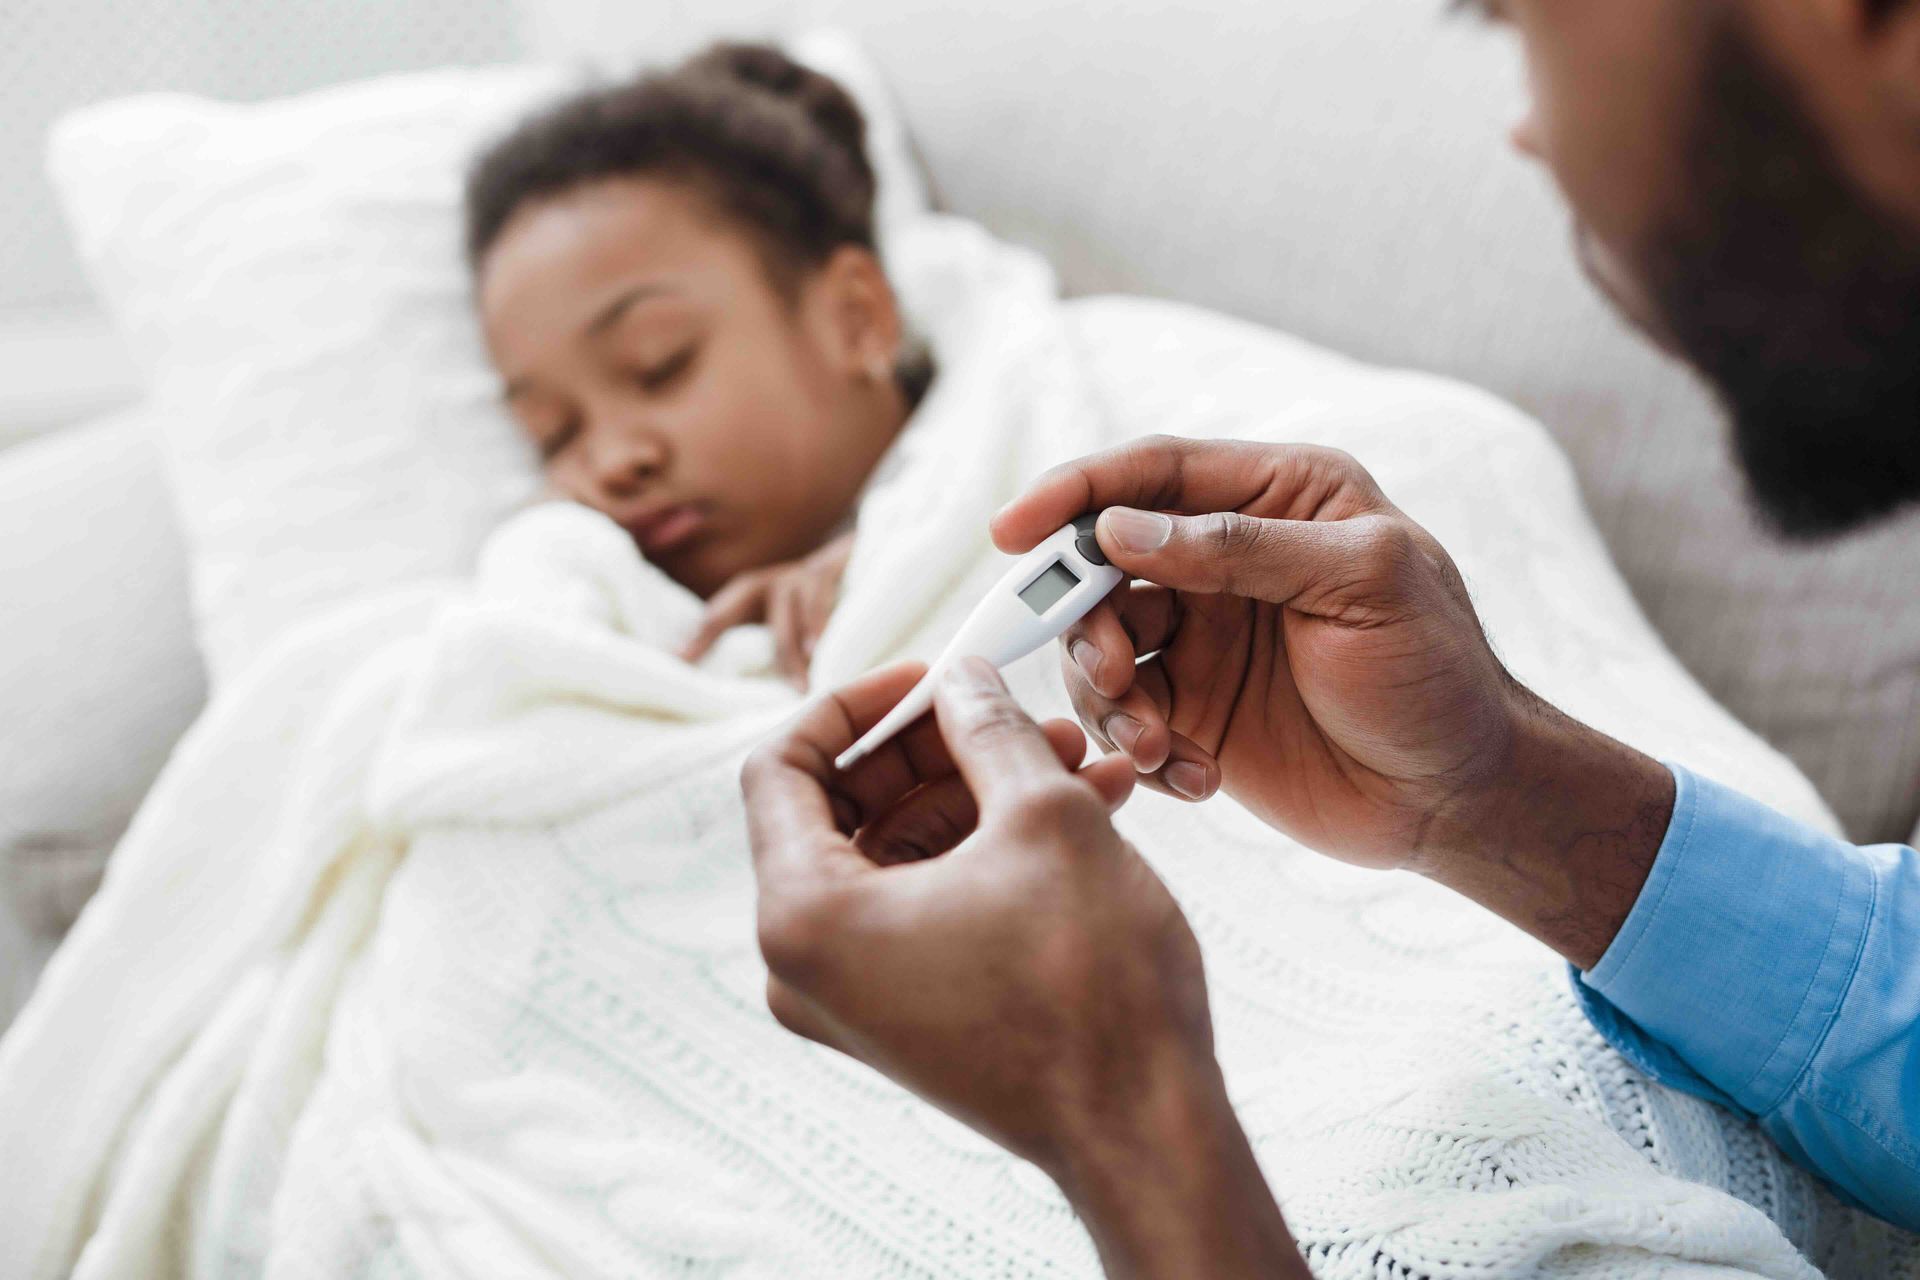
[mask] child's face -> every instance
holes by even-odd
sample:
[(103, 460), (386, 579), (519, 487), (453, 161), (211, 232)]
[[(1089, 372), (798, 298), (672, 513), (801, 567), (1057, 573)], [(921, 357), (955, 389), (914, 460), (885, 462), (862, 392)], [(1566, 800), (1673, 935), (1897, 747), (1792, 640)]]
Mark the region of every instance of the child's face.
[(849, 247), (803, 279), (792, 298), (775, 288), (754, 242), (687, 187), (655, 178), (598, 182), (522, 210), (508, 224), (481, 262), (477, 295), (485, 338), (516, 419), (541, 449), (548, 480), (560, 493), (606, 513), (631, 532), (646, 557), (703, 596), (746, 569), (799, 557), (821, 544), (850, 508), (872, 467), (897, 432), (907, 410), (890, 373), (900, 331), (891, 293), (872, 254)]

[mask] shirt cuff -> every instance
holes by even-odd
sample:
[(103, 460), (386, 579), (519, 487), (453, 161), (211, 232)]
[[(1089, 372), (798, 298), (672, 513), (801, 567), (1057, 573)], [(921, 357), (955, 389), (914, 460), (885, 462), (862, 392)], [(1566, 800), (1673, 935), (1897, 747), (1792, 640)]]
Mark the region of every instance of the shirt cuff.
[(1778, 1106), (1821, 1045), (1859, 961), (1872, 909), (1873, 871), (1839, 840), (1801, 825), (1725, 787), (1669, 763), (1676, 780), (1675, 811), (1651, 872), (1629, 917), (1596, 967), (1577, 977), (1576, 988), (1595, 1028), (1630, 1060), (1657, 1080), (1758, 1115)]

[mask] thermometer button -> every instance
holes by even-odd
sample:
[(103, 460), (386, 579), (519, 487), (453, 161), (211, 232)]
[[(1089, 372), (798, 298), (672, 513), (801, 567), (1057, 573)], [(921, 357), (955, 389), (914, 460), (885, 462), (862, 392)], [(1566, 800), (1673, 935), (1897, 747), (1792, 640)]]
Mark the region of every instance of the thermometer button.
[(1106, 566), (1108, 562), (1097, 541), (1095, 530), (1097, 522), (1097, 514), (1086, 514), (1076, 519), (1072, 524), (1076, 533), (1075, 548), (1079, 555), (1092, 564), (1098, 566)]

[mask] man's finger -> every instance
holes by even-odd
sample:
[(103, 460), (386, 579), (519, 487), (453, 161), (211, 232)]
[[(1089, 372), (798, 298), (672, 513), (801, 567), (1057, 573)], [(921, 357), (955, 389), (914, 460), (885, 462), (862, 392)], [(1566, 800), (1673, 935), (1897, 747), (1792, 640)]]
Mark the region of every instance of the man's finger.
[(1100, 514), (1096, 533), (1107, 558), (1131, 575), (1174, 590), (1200, 594), (1221, 594), (1290, 606), (1307, 613), (1331, 613), (1369, 606), (1392, 608), (1402, 603), (1395, 594), (1416, 551), (1411, 525), (1396, 515), (1378, 514), (1337, 521), (1302, 521), (1260, 518), (1226, 510), (1193, 517), (1113, 506)]
[[(911, 792), (929, 782), (955, 776), (956, 766), (936, 718), (929, 716), (918, 719), (844, 773), (831, 768), (830, 762), (823, 762), (822, 779), (845, 833), (867, 825)], [(869, 701), (853, 706), (850, 695), (867, 686), (864, 680), (829, 697), (848, 702), (848, 715), (863, 734), (910, 689), (914, 677), (925, 672), (924, 664), (907, 663), (887, 670), (898, 673), (899, 679), (887, 686), (893, 700), (880, 707)], [(1075, 738), (1083, 751), (1085, 741)]]
[(1090, 685), (1108, 699), (1120, 699), (1132, 685), (1134, 664), (1142, 657), (1158, 652), (1171, 641), (1180, 623), (1181, 611), (1177, 594), (1156, 584), (1134, 581), (1116, 590), (1061, 636), (1061, 644), (1075, 668), (1085, 675)]
[(685, 661), (694, 662), (706, 653), (726, 631), (736, 626), (760, 620), (766, 615), (768, 577), (755, 572), (736, 576), (711, 597), (693, 636), (681, 647), (680, 656)]
[(831, 789), (847, 803), (855, 826), (864, 826), (915, 789), (934, 780), (955, 776), (956, 768), (935, 718), (927, 715), (916, 720), (846, 772), (836, 772), (830, 780)]
[[(915, 790), (857, 834), (855, 843), (869, 859), (883, 866), (919, 861), (947, 853), (974, 832), (978, 822), (978, 808), (964, 777), (950, 773)], [(1132, 791), (1133, 771), (1129, 768), (1114, 769), (1102, 758), (1080, 768), (1088, 743), (1078, 725), (1064, 719), (1047, 721), (1040, 726), (1051, 750), (1064, 768), (1074, 771), (1097, 790), (1110, 811), (1118, 808)]]
[(837, 779), (832, 760), (903, 697), (925, 671), (919, 663), (903, 663), (877, 671), (808, 705), (790, 724), (754, 751), (743, 768), (742, 782), (756, 872), (763, 885), (776, 876), (845, 872), (866, 864), (841, 835), (830, 786)]
[[(1156, 769), (1139, 775), (1139, 782), (1151, 789), (1189, 801), (1206, 799), (1218, 790), (1222, 780), (1221, 771), (1212, 753), (1188, 736), (1170, 728), (1167, 757)], [(1163, 659), (1157, 655), (1137, 666), (1134, 690), (1163, 715), (1172, 705), (1171, 691)]]
[(965, 658), (948, 669), (940, 682), (935, 699), (937, 725), (955, 764), (983, 809), (1067, 773), (1042, 731), (1011, 696), (997, 671), (983, 659)]
[(820, 782), (789, 756), (762, 748), (749, 758), (742, 772), (742, 787), (748, 819), (749, 839), (756, 876), (764, 895), (798, 883), (860, 871), (866, 864), (843, 836), (831, 802)]
[(1178, 512), (1240, 511), (1289, 520), (1338, 520), (1390, 507), (1369, 474), (1349, 454), (1317, 446), (1186, 439), (1156, 435), (1059, 466), (1047, 472), (993, 518), (991, 530), (996, 546), (1009, 553), (1022, 553), (1080, 515), (1114, 506)]
[(1158, 584), (1135, 580), (1107, 598), (1130, 642), (1133, 656), (1137, 659), (1160, 651), (1172, 642), (1184, 619), (1178, 594)]
[(1119, 698), (1132, 683), (1132, 670), (1136, 655), (1131, 638), (1120, 619), (1114, 600), (1125, 595), (1124, 588), (1102, 601), (1061, 635), (1060, 642), (1072, 668), (1095, 689), (1109, 698)]
[(1076, 664), (1065, 664), (1062, 674), (1072, 705), (1082, 724), (1109, 748), (1119, 751), (1142, 772), (1151, 773), (1166, 763), (1171, 747), (1171, 735), (1162, 710), (1149, 699), (1145, 692), (1134, 686), (1135, 667), (1128, 667), (1128, 688), (1117, 698), (1109, 697), (1094, 686)]
[(1076, 776), (1091, 785), (1100, 796), (1109, 813), (1117, 811), (1131, 795), (1139, 776), (1125, 756), (1113, 755), (1100, 757), (1084, 765), (1076, 771)]

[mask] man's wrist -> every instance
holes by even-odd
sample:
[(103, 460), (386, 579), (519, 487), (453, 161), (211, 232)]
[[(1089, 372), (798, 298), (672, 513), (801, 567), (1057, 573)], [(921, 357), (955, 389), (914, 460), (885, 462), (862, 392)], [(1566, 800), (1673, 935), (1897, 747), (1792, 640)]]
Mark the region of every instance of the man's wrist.
[(1209, 1056), (1203, 1061), (1172, 1061), (1152, 1074), (1149, 1085), (1124, 1117), (1109, 1116), (1080, 1128), (1049, 1170), (1092, 1234), (1109, 1277), (1309, 1277), (1231, 1105), (1216, 1062)]
[(1675, 785), (1671, 772), (1661, 763), (1567, 716), (1518, 686), (1508, 757), (1483, 786), (1449, 806), (1428, 825), (1412, 867), (1423, 874), (1479, 902), (1545, 942), (1583, 970), (1597, 964), (1633, 908), (1664, 839), (1674, 807)]

